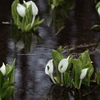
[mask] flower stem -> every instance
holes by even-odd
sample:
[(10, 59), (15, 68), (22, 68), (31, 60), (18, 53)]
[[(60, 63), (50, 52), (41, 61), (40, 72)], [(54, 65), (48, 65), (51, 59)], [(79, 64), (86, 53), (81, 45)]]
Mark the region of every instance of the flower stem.
[(63, 82), (63, 73), (61, 73), (61, 82), (63, 85), (64, 80)]
[(50, 77), (53, 83), (56, 84), (56, 83), (52, 75)]
[(35, 18), (35, 16), (33, 16), (32, 23), (31, 22), (31, 26), (32, 28)]
[(79, 85), (79, 89), (81, 87), (82, 79), (81, 78)]

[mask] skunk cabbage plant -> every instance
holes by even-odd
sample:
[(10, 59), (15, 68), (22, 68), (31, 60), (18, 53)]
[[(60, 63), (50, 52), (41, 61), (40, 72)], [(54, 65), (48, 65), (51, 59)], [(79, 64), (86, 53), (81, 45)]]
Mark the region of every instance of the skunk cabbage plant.
[(42, 20), (40, 20), (38, 16), (37, 20), (36, 17), (38, 13), (38, 8), (34, 2), (32, 1), (26, 1), (28, 2), (24, 1), (23, 1), (22, 5), (19, 1), (20, 0), (14, 0), (13, 4), (12, 2), (12, 8), (11, 6), (13, 20), (15, 25), (21, 30), (25, 32), (31, 31), (32, 30), (36, 30), (38, 28), (39, 24), (40, 24), (44, 21)]
[(53, 77), (53, 71), (54, 67), (53, 64), (53, 60), (51, 60), (53, 59), (49, 60), (45, 68), (45, 73), (50, 76), (51, 79), (54, 84), (56, 84), (56, 83)]
[(5, 66), (4, 62), (0, 69), (0, 100), (10, 100), (12, 95), (13, 95), (14, 89), (15, 91), (14, 82), (14, 72), (15, 64), (15, 60), (14, 60), (11, 66), (7, 64)]
[(98, 72), (95, 76), (96, 78), (91, 80), (91, 78), (94, 72), (94, 68), (92, 64), (93, 63), (90, 58), (89, 51), (87, 50), (80, 54), (79, 58), (78, 56), (77, 58), (70, 54), (67, 58), (64, 57), (62, 53), (63, 52), (61, 47), (59, 48), (57, 49), (59, 50), (52, 50), (52, 57), (53, 57), (51, 61), (50, 59), (46, 65), (45, 69), (45, 73), (49, 75), (53, 83), (56, 84), (54, 83), (61, 85), (59, 86), (73, 87), (79, 89), (80, 89), (82, 85), (89, 86), (90, 86), (91, 81), (92, 82), (97, 82), (97, 84), (100, 84), (100, 71), (98, 71)]

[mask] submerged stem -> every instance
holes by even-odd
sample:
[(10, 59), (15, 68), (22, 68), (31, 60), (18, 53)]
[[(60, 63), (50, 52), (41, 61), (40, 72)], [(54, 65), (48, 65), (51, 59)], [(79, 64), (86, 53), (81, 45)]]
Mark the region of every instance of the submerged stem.
[(63, 73), (61, 73), (61, 82), (63, 85), (64, 80), (63, 82)]
[(81, 87), (82, 79), (81, 78), (79, 85), (79, 89)]

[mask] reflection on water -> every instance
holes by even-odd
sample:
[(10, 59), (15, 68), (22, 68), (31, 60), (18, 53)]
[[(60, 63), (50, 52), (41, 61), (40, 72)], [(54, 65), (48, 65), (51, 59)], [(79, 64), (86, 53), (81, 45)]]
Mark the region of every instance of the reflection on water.
[(37, 42), (37, 40), (43, 39), (38, 35), (38, 31), (31, 32), (27, 32), (25, 33), (20, 30), (15, 26), (14, 27), (13, 25), (12, 30), (11, 36), (15, 44), (15, 46), (17, 50), (18, 51), (22, 50), (23, 48), (25, 52), (29, 52), (33, 51), (36, 46)]
[[(51, 20), (49, 24), (50, 26), (47, 25), (48, 16), (45, 11), (47, 10), (47, 2), (44, 0), (36, 0), (36, 2), (39, 7), (39, 15), (40, 17), (45, 19), (43, 23), (39, 28), (39, 35), (42, 39), (41, 41), (37, 41), (38, 36), (35, 34), (36, 35), (28, 34), (24, 34), (17, 31), (12, 31), (12, 30), (9, 25), (2, 25), (1, 23), (4, 21), (10, 21), (11, 17), (10, 8), (10, 6), (13, 1), (14, 0), (1, 0), (0, 3), (0, 11), (3, 13), (0, 13), (0, 65), (3, 62), (10, 64), (14, 60), (12, 59), (16, 58), (15, 80), (15, 82), (16, 90), (14, 96), (14, 100), (99, 100), (100, 98), (100, 87), (97, 88), (92, 92), (87, 95), (83, 96), (80, 97), (79, 91), (76, 91), (72, 89), (72, 91), (69, 89), (61, 88), (58, 86), (52, 88), (52, 84), (50, 81), (48, 76), (44, 73), (44, 69), (46, 64), (49, 59), (51, 59), (51, 53), (52, 49), (57, 49), (59, 45), (62, 45), (66, 49), (75, 48), (72, 50), (66, 51), (65, 55), (70, 53), (74, 53), (76, 55), (82, 52), (86, 49), (88, 48), (90, 51), (91, 56), (96, 70), (100, 68), (100, 49), (98, 44), (97, 46), (97, 41), (99, 45), (100, 32), (98, 32), (91, 30), (92, 26), (98, 23), (99, 19), (99, 18), (95, 10), (94, 6), (95, 5), (90, 2), (92, 0), (75, 0), (75, 8), (67, 12), (69, 18), (65, 18), (60, 20), (60, 23), (57, 19), (57, 18), (61, 17), (58, 12), (55, 18), (52, 15), (54, 12), (50, 15)], [(58, 31), (59, 30), (58, 26), (60, 27), (64, 26), (59, 32), (59, 33), (55, 35), (55, 28), (51, 26), (53, 25), (52, 23), (51, 25), (52, 19), (55, 25), (58, 25), (56, 30)], [(92, 91), (94, 89), (90, 87), (89, 89), (85, 88), (86, 90), (82, 90), (81, 94), (84, 94), (88, 92), (87, 90)], [(18, 49), (19, 45), (20, 47), (18, 52), (16, 49), (16, 45)], [(25, 52), (25, 50), (28, 51), (32, 50), (30, 51), (32, 52)], [(19, 33), (21, 34), (17, 34), (17, 32)]]
[(68, 19), (69, 18), (68, 13), (70, 10), (74, 9), (75, 5), (75, 1), (73, 0), (70, 1), (66, 0), (67, 1), (63, 1), (63, 3), (61, 3), (57, 4), (53, 9), (52, 6), (53, 5), (55, 5), (53, 3), (49, 3), (49, 6), (51, 6), (47, 8), (50, 8), (46, 10), (48, 11), (46, 11), (48, 16), (47, 17), (46, 21), (47, 19), (47, 26), (50, 26), (48, 27), (53, 26), (54, 26), (55, 32), (59, 32), (60, 29), (65, 25), (66, 21), (66, 19)]
[[(99, 86), (93, 86), (89, 88), (90, 87), (82, 87), (82, 89), (80, 90), (75, 89), (71, 88), (67, 88), (58, 86), (57, 85), (53, 85), (52, 87), (51, 85), (51, 88), (47, 96), (47, 99), (45, 100), (95, 100), (93, 99), (98, 100), (100, 99), (98, 99), (100, 96), (99, 97), (100, 92), (99, 90), (100, 88)], [(96, 91), (93, 91), (94, 90)]]

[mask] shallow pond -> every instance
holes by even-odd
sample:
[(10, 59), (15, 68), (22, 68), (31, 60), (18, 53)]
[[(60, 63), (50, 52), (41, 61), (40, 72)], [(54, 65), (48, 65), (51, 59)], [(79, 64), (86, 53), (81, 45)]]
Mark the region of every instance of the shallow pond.
[[(64, 48), (64, 53), (66, 56), (71, 53), (77, 56), (77, 55), (81, 53), (88, 48), (90, 50), (91, 58), (95, 67), (95, 71), (97, 71), (100, 67), (100, 47), (99, 43), (100, 37), (100, 32), (98, 31), (91, 30), (91, 27), (96, 24), (100, 24), (100, 20), (97, 13), (95, 9), (95, 3), (91, 0), (75, 0), (75, 5), (74, 9), (70, 10), (67, 11), (68, 17), (69, 18), (65, 18), (63, 15), (62, 18), (58, 15), (52, 16), (57, 13), (55, 13), (49, 9), (47, 10), (48, 6), (46, 1), (44, 0), (36, 0), (36, 3), (39, 8), (39, 15), (40, 17), (45, 19), (43, 23), (39, 28), (39, 36), (25, 36), (30, 38), (29, 39), (22, 36), (21, 40), (19, 39), (19, 40), (15, 38), (16, 37), (20, 39), (20, 35), (17, 37), (16, 35), (15, 36), (13, 35), (17, 33), (15, 32), (17, 31), (12, 29), (11, 25), (6, 25), (1, 23), (4, 21), (6, 22), (11, 20), (11, 5), (13, 1), (14, 0), (0, 0), (0, 65), (4, 62), (8, 64), (11, 64), (14, 58), (16, 58), (15, 79), (15, 84), (16, 90), (14, 94), (13, 100), (100, 100), (100, 87), (95, 87), (95, 86), (88, 89), (82, 91), (82, 94), (80, 91), (76, 90), (65, 89), (64, 87), (60, 88), (59, 86), (53, 86), (48, 77), (44, 72), (44, 69), (46, 64), (48, 60), (52, 58), (51, 53), (52, 49), (57, 49), (61, 44)], [(22, 40), (24, 40), (25, 41), (26, 39), (26, 45), (22, 46)], [(53, 19), (53, 23), (51, 26), (50, 24)], [(59, 16), (61, 19), (63, 20), (59, 20)], [(43, 39), (37, 39), (41, 37)], [(19, 45), (16, 45), (18, 41)], [(27, 43), (31, 43), (28, 46)], [(57, 22), (54, 21), (57, 20)], [(31, 42), (28, 41), (31, 40)], [(62, 27), (57, 27), (60, 26)]]

